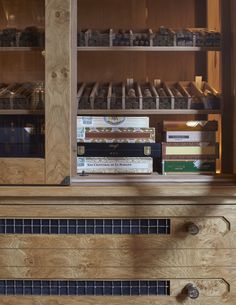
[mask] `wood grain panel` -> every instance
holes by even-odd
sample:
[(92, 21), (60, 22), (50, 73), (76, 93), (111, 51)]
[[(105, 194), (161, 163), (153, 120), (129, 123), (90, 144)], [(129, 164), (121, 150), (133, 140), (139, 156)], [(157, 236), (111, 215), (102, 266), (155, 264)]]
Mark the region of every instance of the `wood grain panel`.
[[(43, 187), (3, 187), (0, 189), (1, 193), (0, 202), (5, 202), (3, 197), (9, 197), (7, 202), (7, 204), (11, 204), (11, 200), (9, 198), (17, 199), (23, 204), (22, 198), (32, 197), (36, 203), (39, 198), (47, 198), (48, 200), (41, 201), (43, 204), (48, 202), (57, 204), (65, 202), (70, 199), (75, 199), (75, 203), (79, 203), (82, 199), (85, 204), (91, 200), (93, 201), (93, 204), (101, 204), (101, 200), (107, 203), (115, 204), (124, 203), (125, 199), (129, 198), (128, 203), (136, 204), (135, 203), (141, 200), (145, 205), (147, 200), (158, 199), (163, 204), (167, 202), (174, 204), (177, 199), (177, 204), (192, 204), (196, 203), (201, 204), (205, 204), (209, 203), (213, 204), (229, 204), (236, 203), (236, 181), (234, 177), (230, 178), (228, 183), (220, 180), (222, 179), (216, 177), (212, 177), (212, 181), (204, 184), (198, 183), (152, 183), (145, 184), (143, 183), (130, 183), (127, 176), (127, 181), (125, 184), (121, 183), (106, 184), (106, 185), (97, 183), (89, 184), (74, 184), (73, 186), (65, 188), (63, 187)], [(135, 201), (131, 199), (135, 197)], [(202, 199), (199, 201), (199, 196)], [(114, 198), (116, 198), (114, 203)], [(14, 200), (12, 202), (14, 205)]]
[(64, 206), (62, 205), (25, 205), (25, 206), (15, 203), (15, 205), (0, 205), (0, 217), (4, 218), (7, 217), (19, 218), (38, 217), (42, 217), (47, 219), (50, 214), (50, 218), (65, 218), (69, 217), (74, 218), (125, 218), (138, 218), (173, 217), (188, 217), (192, 218), (192, 214), (198, 217), (215, 217), (224, 215), (230, 223), (232, 231), (236, 232), (235, 215), (235, 206), (231, 205), (223, 205), (219, 206), (213, 205), (192, 205), (176, 205), (171, 206), (171, 201), (165, 205), (158, 205), (157, 201), (155, 205), (132, 205), (131, 201), (127, 204), (113, 205), (101, 204), (100, 208), (96, 205), (78, 205), (72, 205), (68, 204)]
[[(78, 297), (34, 297), (36, 298), (28, 297), (19, 298), (15, 297), (1, 297), (0, 301), (2, 305), (64, 305), (68, 305), (68, 303), (71, 305), (111, 305), (121, 305), (125, 300), (125, 304), (130, 305), (141, 305), (139, 304), (148, 305), (160, 305), (160, 301), (162, 305), (175, 305), (180, 303), (175, 297)], [(235, 298), (204, 297), (200, 297), (197, 301), (188, 299), (184, 301), (184, 304), (189, 305), (212, 305), (213, 302), (216, 305), (228, 304), (229, 305), (234, 305)]]
[(77, 0), (47, 0), (46, 3), (46, 89), (46, 178), (46, 184), (68, 184), (71, 174), (70, 161), (71, 163), (71, 104), (75, 95), (73, 91), (75, 87), (72, 83), (77, 81), (74, 77), (74, 71), (72, 67), (76, 61), (75, 51), (76, 45), (75, 31), (71, 29), (75, 26), (74, 13), (72, 13), (76, 8)]
[(45, 181), (45, 171), (44, 173), (45, 159), (9, 159), (1, 158), (0, 161), (1, 174), (0, 177), (0, 184), (37, 184), (43, 184)]
[(123, 249), (94, 250), (60, 249), (60, 252), (55, 249), (0, 249), (0, 267), (7, 267), (63, 267), (88, 268), (86, 267), (94, 268), (98, 267), (104, 270), (107, 268), (112, 267), (121, 269), (130, 267), (144, 269), (150, 269), (156, 267), (227, 267), (236, 267), (236, 256), (235, 249), (182, 249), (161, 250), (156, 249), (154, 250), (144, 249), (140, 250), (134, 249), (123, 250)]

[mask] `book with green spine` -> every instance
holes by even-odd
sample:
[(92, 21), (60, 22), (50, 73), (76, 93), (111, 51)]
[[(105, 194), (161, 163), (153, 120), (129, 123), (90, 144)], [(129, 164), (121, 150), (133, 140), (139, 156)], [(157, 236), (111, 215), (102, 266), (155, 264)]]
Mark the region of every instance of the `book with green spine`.
[(196, 173), (200, 174), (204, 173), (213, 174), (216, 172), (216, 161), (214, 160), (163, 160), (162, 162), (163, 174), (167, 174), (174, 173), (178, 174), (181, 173), (191, 173), (189, 174)]

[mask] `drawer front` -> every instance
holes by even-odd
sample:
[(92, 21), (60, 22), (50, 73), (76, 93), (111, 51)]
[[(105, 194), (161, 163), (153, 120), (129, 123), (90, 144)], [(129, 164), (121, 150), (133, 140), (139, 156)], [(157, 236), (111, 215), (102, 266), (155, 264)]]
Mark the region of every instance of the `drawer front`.
[[(129, 203), (120, 205), (79, 205), (71, 204), (55, 206), (44, 204), (26, 205), (0, 205), (0, 216), (0, 304), (54, 304), (76, 304), (146, 304), (151, 305), (160, 304), (202, 304), (235, 304), (236, 292), (236, 264), (235, 243), (236, 235), (235, 224), (236, 206), (179, 206), (146, 204), (137, 206)], [(1, 287), (8, 284), (9, 279), (10, 284), (25, 280), (46, 281), (99, 281), (104, 284), (111, 281), (125, 283), (129, 282), (132, 287), (134, 281), (138, 283), (151, 281), (169, 282), (166, 295), (153, 295), (147, 291), (147, 295), (142, 291), (139, 296), (137, 289), (134, 294), (106, 295), (103, 290), (103, 295), (54, 295), (49, 291), (49, 295), (14, 295), (15, 289)]]

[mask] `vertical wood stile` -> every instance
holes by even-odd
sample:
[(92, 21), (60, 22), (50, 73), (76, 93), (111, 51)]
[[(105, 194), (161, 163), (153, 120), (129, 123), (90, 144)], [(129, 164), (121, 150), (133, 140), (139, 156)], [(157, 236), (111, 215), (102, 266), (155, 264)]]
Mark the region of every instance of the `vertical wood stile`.
[(76, 79), (75, 75), (76, 55), (76, 43), (74, 26), (76, 28), (76, 0), (46, 0), (46, 91), (46, 184), (69, 184), (71, 173), (71, 115), (72, 109), (76, 96)]

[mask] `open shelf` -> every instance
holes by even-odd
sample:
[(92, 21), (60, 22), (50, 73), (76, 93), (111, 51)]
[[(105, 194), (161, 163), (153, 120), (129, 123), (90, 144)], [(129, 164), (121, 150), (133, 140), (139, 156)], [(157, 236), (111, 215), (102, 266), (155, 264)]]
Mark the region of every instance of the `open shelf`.
[(43, 51), (43, 48), (37, 47), (0, 47), (0, 52), (9, 52), (7, 51), (14, 52), (33, 52), (38, 51), (36, 52)]
[(228, 175), (211, 175), (183, 174), (161, 175), (157, 173), (148, 174), (147, 175), (139, 174), (134, 175), (132, 174), (127, 175), (123, 174), (92, 174), (85, 176), (78, 175), (72, 178), (72, 183), (82, 183), (80, 184), (87, 183), (124, 183), (127, 185), (130, 183), (187, 183), (191, 182), (192, 183), (207, 183), (218, 182), (220, 183), (225, 182), (229, 182), (234, 181), (235, 177)]
[(108, 110), (88, 110), (82, 110), (78, 109), (78, 115), (105, 115), (103, 116), (110, 115), (161, 115), (170, 115), (170, 114), (174, 115), (178, 114), (179, 115), (196, 115), (221, 114), (223, 110), (206, 110), (178, 109), (171, 109), (151, 110), (148, 109), (144, 110), (137, 109), (123, 110), (114, 110), (116, 109)]
[(181, 46), (175, 47), (164, 47), (160, 46), (150, 47), (134, 47), (130, 46), (132, 47), (78, 47), (77, 50), (80, 51), (113, 51), (117, 52), (123, 51), (127, 52), (129, 51), (156, 52), (199, 52), (216, 51), (220, 52), (222, 48), (206, 47), (179, 47)]

